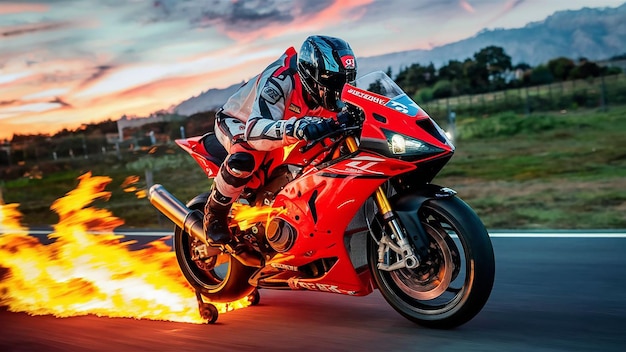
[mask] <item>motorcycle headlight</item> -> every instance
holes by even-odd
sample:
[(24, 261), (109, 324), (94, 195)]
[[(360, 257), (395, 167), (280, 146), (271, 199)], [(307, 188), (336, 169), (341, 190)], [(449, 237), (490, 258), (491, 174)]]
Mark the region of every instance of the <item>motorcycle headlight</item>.
[(412, 156), (421, 155), (421, 156), (442, 153), (444, 150), (440, 148), (419, 140), (397, 133), (389, 131), (384, 131), (385, 135), (386, 135), (389, 149), (392, 154), (400, 156)]

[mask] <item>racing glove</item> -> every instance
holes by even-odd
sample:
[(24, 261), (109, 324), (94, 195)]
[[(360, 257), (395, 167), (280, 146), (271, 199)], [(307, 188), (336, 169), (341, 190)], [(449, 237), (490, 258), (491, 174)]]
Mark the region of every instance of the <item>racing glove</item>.
[(337, 114), (337, 121), (338, 125), (343, 127), (350, 126), (353, 124), (353, 120), (354, 120), (351, 113), (345, 110), (343, 110)]
[(310, 117), (305, 117), (295, 121), (293, 128), (293, 136), (299, 139), (307, 141), (315, 140), (336, 130), (338, 127), (337, 123), (332, 119), (328, 118)]

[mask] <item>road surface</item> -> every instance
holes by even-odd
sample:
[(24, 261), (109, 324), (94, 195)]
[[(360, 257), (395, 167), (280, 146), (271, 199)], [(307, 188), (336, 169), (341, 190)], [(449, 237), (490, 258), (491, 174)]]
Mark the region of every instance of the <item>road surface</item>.
[(457, 329), (444, 331), (420, 327), (403, 318), (388, 305), (377, 291), (366, 297), (349, 297), (329, 293), (261, 290), (260, 305), (222, 314), (215, 325), (199, 325), (168, 322), (102, 318), (87, 316), (60, 319), (49, 316), (32, 316), (0, 310), (0, 351), (220, 351), (224, 350), (261, 351), (529, 351), (626, 351), (626, 239), (623, 235), (591, 237), (578, 234), (574, 238), (563, 233), (557, 236), (494, 236), (493, 241), (497, 264), (496, 279), (491, 297), (481, 313), (469, 323)]

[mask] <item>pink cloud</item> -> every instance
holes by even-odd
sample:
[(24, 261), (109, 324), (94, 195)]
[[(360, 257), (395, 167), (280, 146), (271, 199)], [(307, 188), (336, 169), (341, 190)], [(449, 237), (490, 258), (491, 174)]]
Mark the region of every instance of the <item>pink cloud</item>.
[(460, 6), (466, 11), (470, 13), (475, 13), (475, 10), (471, 4), (466, 0), (460, 0), (459, 3)]
[(11, 3), (0, 3), (0, 15), (9, 14), (28, 12), (44, 12), (49, 10), (49, 6), (44, 4), (33, 4)]
[(262, 38), (267, 39), (285, 35), (284, 31), (288, 28), (291, 33), (308, 32), (316, 31), (329, 25), (335, 23), (339, 24), (356, 20), (361, 17), (365, 12), (364, 6), (373, 2), (373, 0), (337, 0), (327, 7), (315, 14), (303, 14), (297, 7), (293, 12), (294, 19), (289, 24), (281, 23), (273, 23), (252, 32), (252, 33), (233, 30), (221, 24), (219, 29), (226, 35), (231, 38), (241, 42), (250, 42)]

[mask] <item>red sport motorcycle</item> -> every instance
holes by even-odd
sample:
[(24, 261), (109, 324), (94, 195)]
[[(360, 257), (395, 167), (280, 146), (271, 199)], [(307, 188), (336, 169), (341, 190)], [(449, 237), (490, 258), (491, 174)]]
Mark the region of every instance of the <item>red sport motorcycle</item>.
[[(404, 317), (421, 325), (438, 328), (453, 328), (470, 320), (481, 310), (491, 293), (495, 272), (494, 253), (488, 233), (477, 215), (452, 189), (435, 185), (430, 182), (454, 154), (454, 146), (439, 126), (384, 73), (375, 71), (344, 87), (341, 97), (347, 108), (337, 118), (341, 125), (338, 130), (315, 141), (303, 142), (271, 152), (231, 211), (230, 224), (235, 240), (229, 245), (214, 248), (207, 243), (202, 227), (203, 209), (209, 193), (200, 194), (185, 205), (159, 185), (155, 185), (148, 191), (151, 203), (175, 223), (174, 248), (182, 273), (195, 289), (202, 317), (211, 323), (217, 319), (218, 311), (210, 302), (230, 302), (247, 297), (258, 304), (260, 289), (310, 290), (357, 296), (367, 295), (377, 288), (389, 304)], [(213, 133), (175, 141), (190, 154), (210, 178), (216, 175), (226, 153)]]

